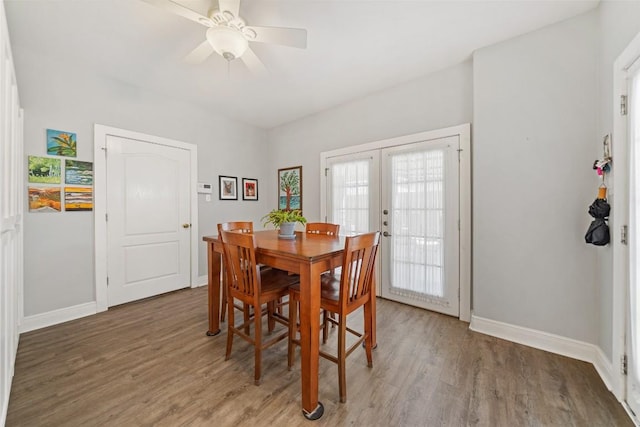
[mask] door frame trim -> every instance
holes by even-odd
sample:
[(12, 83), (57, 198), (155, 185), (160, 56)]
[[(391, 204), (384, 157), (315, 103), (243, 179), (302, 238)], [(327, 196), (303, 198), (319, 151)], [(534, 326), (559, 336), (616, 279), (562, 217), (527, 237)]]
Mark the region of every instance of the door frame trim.
[(192, 288), (197, 286), (198, 272), (198, 210), (197, 187), (197, 145), (138, 132), (98, 124), (94, 124), (94, 215), (95, 241), (94, 245), (96, 312), (106, 311), (108, 307), (107, 282), (107, 227), (106, 223), (107, 203), (107, 188), (106, 151), (106, 137), (112, 136), (145, 141), (186, 150), (190, 152), (190, 176), (189, 180), (191, 237), (190, 242), (190, 275), (189, 284)]
[(326, 198), (327, 178), (324, 174), (326, 160), (331, 157), (409, 144), (422, 141), (442, 138), (452, 136), (458, 136), (461, 150), (460, 155), (459, 183), (460, 191), (459, 195), (460, 243), (459, 255), (460, 269), (459, 273), (460, 281), (460, 312), (459, 319), (466, 322), (471, 322), (471, 123), (466, 123), (455, 126), (391, 138), (338, 149), (320, 153), (320, 192), (321, 196), (320, 205), (320, 218), (328, 216)]

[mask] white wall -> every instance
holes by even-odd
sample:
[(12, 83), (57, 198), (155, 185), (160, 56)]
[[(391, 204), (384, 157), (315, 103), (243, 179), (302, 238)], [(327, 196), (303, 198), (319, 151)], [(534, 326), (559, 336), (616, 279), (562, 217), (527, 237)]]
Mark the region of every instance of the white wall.
[[(272, 171), (263, 160), (267, 157), (266, 135), (265, 131), (230, 120), (190, 104), (158, 94), (150, 93), (100, 75), (93, 70), (82, 69), (82, 64), (69, 64), (13, 46), (17, 74), (25, 116), (25, 155), (46, 155), (45, 128), (76, 132), (78, 141), (78, 160), (93, 161), (93, 125), (97, 123), (170, 138), (199, 145), (198, 180), (214, 184), (213, 202), (208, 203), (199, 195), (199, 236), (216, 234), (216, 224), (221, 221), (237, 219), (258, 221), (267, 209), (263, 184), (269, 179), (275, 180)], [(44, 214), (27, 213), (25, 219), (25, 281), (24, 285), (25, 317), (94, 301), (93, 230), (93, 212), (63, 212)], [(217, 201), (218, 175), (238, 176), (240, 182), (242, 177), (258, 178), (260, 186), (260, 198), (259, 202)], [(201, 241), (198, 254), (200, 275), (207, 275), (206, 246)]]
[(275, 169), (303, 165), (303, 208), (305, 216), (311, 221), (320, 219), (320, 152), (429, 130), (437, 129), (470, 122), (472, 113), (472, 65), (470, 60), (461, 64), (368, 96), (337, 107), (270, 130), (268, 134), (270, 150), (270, 163), (274, 176), (269, 182), (268, 196), (270, 205), (276, 206), (277, 195)]
[[(611, 134), (613, 125), (613, 114), (619, 113), (614, 106), (613, 89), (613, 63), (636, 34), (640, 33), (640, 1), (611, 1), (607, 0), (600, 3), (599, 12), (599, 60), (598, 67), (599, 79), (598, 130), (592, 151), (594, 158), (602, 156), (602, 137), (607, 134)], [(599, 327), (599, 346), (611, 360), (613, 343), (612, 330), (613, 309), (612, 292), (612, 250), (610, 245), (598, 251), (598, 263), (599, 269), (598, 284), (599, 290), (598, 298), (601, 314), (601, 321)], [(625, 161), (616, 155), (616, 138), (613, 134), (612, 146), (613, 168), (615, 173), (615, 162)], [(612, 238), (619, 238), (619, 225), (610, 220)], [(609, 202), (613, 204), (615, 189), (611, 187), (612, 179), (609, 179)]]
[(473, 315), (594, 344), (598, 343), (599, 313), (596, 259), (599, 248), (585, 244), (584, 235), (591, 219), (586, 210), (598, 192), (591, 167), (597, 155), (593, 152), (597, 113), (597, 11), (477, 51), (474, 55), (473, 181)]

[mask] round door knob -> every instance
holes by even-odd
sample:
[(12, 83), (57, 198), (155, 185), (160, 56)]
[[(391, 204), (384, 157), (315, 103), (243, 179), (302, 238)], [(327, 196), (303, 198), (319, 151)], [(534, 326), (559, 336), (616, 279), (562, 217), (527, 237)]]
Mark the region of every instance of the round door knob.
[(186, 223), (182, 224), (182, 227), (185, 228), (185, 229), (190, 227), (190, 224), (189, 223)]

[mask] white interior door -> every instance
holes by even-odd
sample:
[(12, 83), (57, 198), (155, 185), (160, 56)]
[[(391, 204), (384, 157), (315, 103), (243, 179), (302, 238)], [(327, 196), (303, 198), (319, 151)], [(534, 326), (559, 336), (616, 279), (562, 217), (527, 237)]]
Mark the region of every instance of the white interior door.
[(454, 136), (422, 142), (382, 149), (382, 253), (382, 297), (459, 317), (459, 230), (458, 137)]
[(4, 425), (7, 413), (15, 361), (19, 338), (19, 328), (23, 313), (23, 239), (25, 178), (24, 169), (26, 159), (23, 155), (23, 113), (20, 106), (3, 4), (0, 4), (0, 425)]
[(190, 208), (189, 185), (190, 173), (189, 152), (184, 149), (157, 144), (152, 142), (108, 135), (106, 142), (107, 208), (107, 251), (108, 305), (112, 306), (186, 287), (190, 285)]
[(628, 71), (628, 139), (630, 156), (629, 179), (629, 217), (628, 232), (629, 254), (629, 296), (627, 338), (627, 371), (626, 400), (629, 407), (636, 415), (640, 415), (640, 261), (640, 234), (638, 230), (640, 223), (640, 57)]

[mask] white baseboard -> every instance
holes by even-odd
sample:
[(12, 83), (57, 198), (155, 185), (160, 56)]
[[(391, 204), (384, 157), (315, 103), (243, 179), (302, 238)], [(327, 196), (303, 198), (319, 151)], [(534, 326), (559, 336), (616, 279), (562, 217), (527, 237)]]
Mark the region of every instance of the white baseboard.
[(605, 384), (609, 391), (613, 391), (613, 365), (599, 347), (595, 346), (595, 352), (593, 364), (596, 370)]
[(60, 309), (23, 318), (20, 327), (20, 333), (27, 332), (65, 322), (92, 315), (97, 313), (97, 307), (96, 302), (90, 302), (70, 307)]
[(196, 278), (193, 287), (197, 287), (206, 286), (208, 285), (208, 275), (203, 275)]
[(613, 366), (601, 349), (596, 345), (548, 333), (479, 317), (472, 315), (471, 323), (469, 328), (474, 331), (557, 354), (592, 363), (608, 389), (612, 391), (612, 380)]

